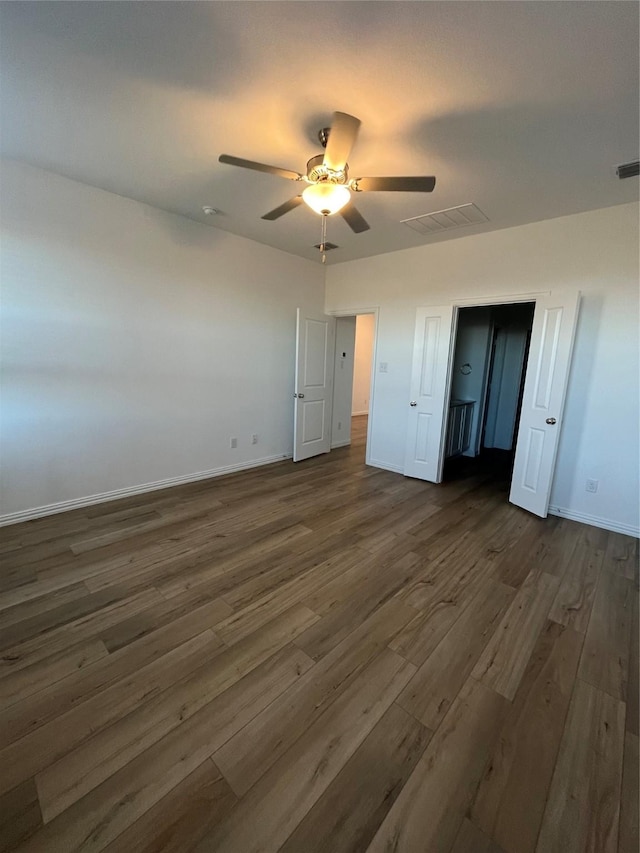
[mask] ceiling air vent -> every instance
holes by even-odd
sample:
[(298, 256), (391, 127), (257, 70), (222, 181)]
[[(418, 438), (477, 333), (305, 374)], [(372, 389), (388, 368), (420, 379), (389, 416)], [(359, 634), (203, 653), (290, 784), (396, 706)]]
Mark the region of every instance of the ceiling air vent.
[(402, 223), (421, 234), (428, 236), (434, 234), (488, 221), (488, 217), (473, 203), (463, 205), (403, 220)]
[[(330, 242), (326, 242), (324, 245), (325, 252), (326, 252), (339, 248), (339, 246)], [(319, 250), (320, 250), (322, 245), (321, 243), (313, 245), (315, 246), (313, 247)]]
[(616, 167), (616, 173), (620, 179), (623, 179), (632, 177), (636, 177), (640, 175), (640, 160), (636, 160), (628, 163), (622, 164)]

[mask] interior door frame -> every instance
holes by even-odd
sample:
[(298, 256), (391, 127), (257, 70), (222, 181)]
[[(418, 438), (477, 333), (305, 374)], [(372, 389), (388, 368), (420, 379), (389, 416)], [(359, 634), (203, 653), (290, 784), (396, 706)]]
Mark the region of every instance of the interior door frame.
[[(457, 338), (459, 311), (462, 308), (482, 307), (504, 305), (519, 303), (534, 303), (534, 313), (538, 301), (542, 298), (550, 295), (552, 290), (516, 294), (498, 295), (490, 297), (469, 297), (454, 299), (450, 302), (453, 308), (452, 335), (446, 381), (445, 406), (449, 405), (451, 397), (451, 389), (453, 377), (454, 357)], [(485, 379), (482, 403), (483, 411), (486, 405), (488, 388), (488, 373)], [(446, 433), (441, 446), (439, 465), (443, 467), (446, 441)], [(528, 364), (529, 352), (523, 363), (523, 369), (522, 380), (526, 374)], [(515, 434), (517, 434), (521, 413), (519, 411), (515, 426)]]
[(374, 315), (374, 327), (373, 342), (372, 365), (370, 383), (369, 406), (369, 412), (367, 428), (367, 435), (365, 453), (365, 464), (370, 464), (371, 449), (371, 438), (375, 408), (374, 404), (375, 398), (377, 353), (378, 343), (378, 334), (379, 306), (374, 307), (362, 307), (350, 309), (343, 309), (327, 312), (328, 316), (337, 317), (357, 317), (358, 315), (369, 314)]

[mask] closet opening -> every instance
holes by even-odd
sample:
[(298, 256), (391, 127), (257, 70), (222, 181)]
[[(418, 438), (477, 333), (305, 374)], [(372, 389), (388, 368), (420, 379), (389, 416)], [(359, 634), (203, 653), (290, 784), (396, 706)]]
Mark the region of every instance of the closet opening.
[(489, 474), (501, 481), (511, 481), (535, 306), (534, 302), (514, 303), (459, 308), (455, 339), (446, 435), (443, 480), (448, 481)]

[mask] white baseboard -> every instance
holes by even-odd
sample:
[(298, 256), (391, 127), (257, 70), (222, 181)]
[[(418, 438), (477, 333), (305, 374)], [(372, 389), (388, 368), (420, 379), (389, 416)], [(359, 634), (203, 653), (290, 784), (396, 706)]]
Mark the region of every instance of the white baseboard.
[(368, 465), (390, 471), (395, 473), (404, 474), (404, 468), (397, 466), (371, 458), (372, 459), (367, 460)]
[(640, 528), (629, 525), (619, 523), (611, 520), (573, 511), (568, 509), (556, 506), (550, 505), (548, 509), (549, 514), (608, 530), (638, 538), (640, 538)]
[(271, 456), (238, 464), (224, 466), (206, 471), (170, 478), (75, 499), (59, 502), (22, 511), (0, 515), (0, 526), (5, 526), (115, 500), (171, 487), (195, 482), (270, 464), (290, 458), (291, 454)]
[(348, 439), (339, 442), (333, 443), (331, 445), (331, 449), (336, 449), (342, 447), (351, 445), (351, 441), (352, 440)]
[(352, 412), (351, 415), (353, 417), (366, 415), (370, 414), (368, 410), (363, 410), (365, 411)]
[[(161, 480), (75, 499), (59, 502), (22, 511), (0, 515), (0, 527), (35, 519), (110, 501), (195, 482), (270, 464), (290, 458), (291, 454), (271, 456), (239, 464), (224, 466), (206, 471)], [(640, 528), (555, 506), (551, 504), (548, 509), (549, 514), (630, 536), (640, 539)], [(367, 465), (400, 474), (404, 473), (403, 468), (377, 459), (369, 459)], [(349, 440), (332, 445), (332, 449), (349, 445)]]

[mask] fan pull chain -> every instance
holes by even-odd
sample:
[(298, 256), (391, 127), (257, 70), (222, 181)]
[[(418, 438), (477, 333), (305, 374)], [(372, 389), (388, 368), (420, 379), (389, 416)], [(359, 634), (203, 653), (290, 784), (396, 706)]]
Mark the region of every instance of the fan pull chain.
[(320, 243), (321, 261), (324, 265), (326, 262), (326, 242), (327, 220), (327, 214), (322, 214), (321, 241)]
[(322, 212), (321, 239), (319, 249), (321, 253), (321, 261), (324, 265), (326, 262), (326, 242), (327, 224), (326, 226), (327, 214)]

